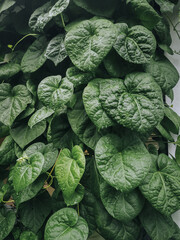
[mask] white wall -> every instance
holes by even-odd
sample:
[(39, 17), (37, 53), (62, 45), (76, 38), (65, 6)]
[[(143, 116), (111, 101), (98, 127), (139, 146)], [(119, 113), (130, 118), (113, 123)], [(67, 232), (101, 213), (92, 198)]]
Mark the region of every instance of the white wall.
[[(173, 103), (167, 98), (166, 100), (169, 105), (173, 104), (173, 110), (180, 115), (180, 80), (179, 82), (173, 90), (174, 90), (174, 99)], [(171, 46), (173, 50), (180, 51), (180, 40), (174, 30), (171, 27), (171, 31), (172, 39), (173, 41)], [(167, 54), (167, 56), (169, 59), (175, 66), (179, 72), (180, 75), (180, 55), (175, 54), (171, 56), (172, 55)], [(173, 21), (174, 24), (176, 24), (180, 19), (178, 19), (178, 10), (180, 7), (180, 0), (173, 14), (169, 16)], [(180, 209), (179, 211), (172, 215), (174, 220), (179, 226), (180, 228)], [(175, 147), (173, 144), (169, 144), (169, 153), (173, 155), (174, 157), (175, 151)], [(178, 30), (180, 31), (180, 23), (178, 26)]]

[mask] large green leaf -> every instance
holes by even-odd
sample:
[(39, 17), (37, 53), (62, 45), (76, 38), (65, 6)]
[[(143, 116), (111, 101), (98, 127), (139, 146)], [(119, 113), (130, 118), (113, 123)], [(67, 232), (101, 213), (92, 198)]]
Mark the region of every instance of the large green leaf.
[(9, 164), (14, 162), (16, 159), (15, 150), (14, 152), (14, 147), (15, 143), (11, 136), (7, 136), (2, 143), (0, 147), (0, 165), (9, 165)]
[(21, 63), (21, 68), (24, 73), (31, 73), (36, 71), (44, 64), (46, 60), (45, 53), (46, 48), (48, 43), (46, 37), (44, 36), (40, 36), (42, 37), (37, 38), (29, 47), (23, 57)]
[(107, 183), (116, 189), (121, 191), (126, 192), (130, 191), (139, 186), (139, 185), (145, 177), (149, 170), (151, 157), (144, 145), (138, 137), (132, 133), (125, 132), (121, 137), (116, 136), (118, 135), (111, 134), (102, 137), (98, 142), (95, 149), (95, 157), (98, 169), (101, 175)]
[(155, 126), (163, 119), (164, 113), (164, 105), (162, 99), (162, 93), (160, 88), (158, 85), (150, 75), (146, 73), (139, 73), (138, 72), (127, 75), (124, 81), (120, 79), (102, 79), (100, 83), (100, 99), (103, 109), (108, 113), (111, 118), (124, 126), (143, 134), (147, 133), (148, 131), (152, 131)]
[(0, 233), (0, 239), (2, 240), (6, 238), (12, 230), (14, 226), (16, 220), (16, 216), (14, 211), (13, 210), (9, 210), (5, 208), (0, 208), (0, 224), (1, 228)]
[(73, 93), (73, 84), (66, 78), (62, 79), (60, 75), (56, 75), (58, 76), (51, 76), (47, 77), (41, 81), (38, 87), (38, 97), (39, 99), (44, 105), (49, 107), (53, 109), (57, 109), (61, 107), (63, 105), (67, 103), (70, 99)]
[(47, 58), (54, 62), (55, 66), (56, 66), (61, 62), (67, 57), (67, 54), (65, 49), (64, 40), (64, 36), (63, 34), (59, 34), (53, 38), (49, 43), (47, 47), (45, 55), (46, 57)]
[(109, 185), (103, 180), (101, 180), (100, 187), (100, 193), (102, 202), (104, 206), (110, 215), (114, 218), (122, 222), (128, 222), (134, 219), (141, 211), (143, 207), (144, 203), (144, 199), (138, 190), (136, 189), (131, 192), (125, 193), (118, 191), (114, 188)]
[(164, 58), (163, 60), (155, 60), (151, 59), (150, 63), (149, 63), (144, 66), (145, 72), (149, 73), (153, 76), (155, 80), (159, 85), (162, 89), (163, 93), (168, 93), (170, 89), (174, 88), (177, 83), (179, 79), (179, 74), (175, 67), (173, 65), (168, 59)]
[(57, 1), (50, 1), (46, 3), (40, 7), (35, 10), (31, 16), (29, 21), (29, 25), (34, 31), (38, 31), (41, 32), (49, 21), (54, 17), (58, 16), (60, 14), (68, 7), (70, 0), (59, 0)]
[(27, 106), (32, 100), (30, 93), (24, 85), (18, 85), (14, 87), (7, 83), (4, 83), (0, 84), (0, 121), (4, 124), (8, 126), (11, 126), (14, 121), (19, 114), (26, 109)]
[(0, 5), (0, 14), (4, 11), (8, 9), (16, 3), (16, 1), (12, 0), (1, 0)]
[(143, 25), (149, 29), (153, 29), (155, 25), (159, 22), (160, 18), (159, 14), (158, 14), (148, 2), (147, 0), (126, 0), (127, 4), (129, 4), (132, 10), (135, 14), (138, 19), (140, 20)]
[(75, 27), (68, 32), (65, 39), (65, 46), (68, 54), (71, 60), (76, 67), (83, 71), (93, 71), (97, 68), (104, 58), (108, 53), (112, 47), (115, 41), (116, 37), (116, 29), (112, 22), (105, 19), (92, 19), (83, 21)]
[(44, 184), (47, 177), (46, 175), (40, 175), (33, 183), (29, 185), (21, 191), (17, 193), (18, 192), (14, 192), (13, 195), (13, 199), (15, 202), (16, 206), (17, 206), (21, 203), (25, 202), (31, 199), (37, 195), (38, 193), (42, 188)]
[(118, 0), (110, 0), (112, 1), (106, 0), (97, 0), (99, 1), (93, 0), (73, 0), (76, 5), (84, 9), (88, 12), (94, 15), (96, 15), (106, 17), (110, 17), (116, 9), (118, 6)]
[(45, 192), (39, 195), (27, 202), (25, 202), (20, 205), (19, 212), (20, 220), (25, 227), (36, 233), (41, 227), (49, 214), (50, 214), (51, 210), (51, 197), (50, 197), (48, 192), (46, 190)]
[(43, 155), (39, 152), (37, 152), (27, 159), (23, 158), (18, 159), (16, 164), (13, 169), (12, 173), (13, 181), (14, 188), (16, 192), (22, 191), (22, 190), (35, 181), (40, 174), (44, 163), (44, 159)]
[(175, 239), (173, 238), (172, 238), (175, 232), (176, 225), (170, 217), (166, 217), (164, 216), (153, 208), (150, 204), (146, 204), (141, 214), (140, 215), (140, 220), (143, 226), (148, 234), (151, 238), (153, 240), (164, 240)]
[(160, 6), (160, 10), (161, 12), (166, 14), (169, 13), (173, 13), (173, 11), (175, 4), (170, 0), (155, 0), (156, 3)]
[(152, 159), (152, 164), (150, 171), (143, 181), (140, 187), (140, 189), (142, 193), (148, 200), (152, 205), (155, 208), (164, 215), (169, 216), (180, 208), (180, 168), (176, 162), (164, 154), (161, 154), (158, 158), (157, 160)]
[(95, 213), (96, 223), (99, 231), (101, 235), (102, 236), (107, 240), (137, 240), (139, 235), (139, 231), (140, 231), (138, 224), (132, 221), (127, 223), (121, 223), (121, 222), (117, 220), (112, 218), (104, 208), (102, 204), (98, 201), (96, 201), (95, 206)]
[(82, 217), (78, 217), (77, 213), (74, 209), (70, 208), (63, 208), (52, 215), (49, 219), (46, 225), (44, 239), (47, 240), (86, 240), (88, 236), (88, 227), (86, 222)]
[(69, 149), (63, 149), (59, 154), (55, 169), (55, 174), (59, 185), (63, 193), (63, 195), (68, 197), (72, 195), (74, 192), (79, 183), (81, 178), (82, 178), (85, 168), (85, 158), (84, 154), (82, 150), (79, 146), (74, 146), (71, 153)]
[(106, 128), (114, 125), (114, 123), (111, 119), (106, 113), (103, 108), (100, 100), (101, 94), (100, 90), (101, 82), (102, 79), (98, 79), (98, 78), (90, 82), (86, 88), (84, 89), (83, 96), (83, 101), (85, 108), (86, 112), (91, 120), (96, 125), (98, 129)]
[(54, 110), (50, 108), (43, 106), (45, 107), (43, 107), (35, 112), (30, 118), (28, 122), (28, 126), (31, 128), (38, 123), (42, 121), (50, 116), (54, 113)]
[(0, 80), (6, 80), (10, 78), (16, 74), (21, 70), (21, 66), (19, 64), (13, 63), (6, 63), (8, 64), (0, 65)]
[(137, 64), (143, 64), (149, 62), (153, 55), (156, 49), (156, 41), (154, 36), (151, 31), (140, 25), (134, 26), (133, 27), (128, 29), (128, 28), (127, 24), (126, 27), (120, 29), (117, 39), (114, 45), (115, 49), (122, 58), (129, 62)]
[(77, 68), (75, 67), (71, 67), (67, 69), (66, 73), (66, 77), (67, 77), (69, 81), (73, 83), (74, 87), (77, 87), (81, 85), (86, 84), (91, 80), (94, 78), (94, 73), (90, 72), (83, 72)]
[(166, 128), (171, 132), (175, 134), (179, 134), (180, 122), (180, 117), (177, 113), (173, 111), (173, 109), (169, 107), (165, 107), (164, 110), (166, 123), (163, 123)]
[(46, 123), (45, 121), (41, 121), (41, 122), (36, 124), (36, 125), (31, 128), (25, 123), (17, 127), (10, 130), (10, 133), (15, 142), (23, 149), (23, 148), (34, 140), (38, 137), (45, 131), (46, 127)]
[(42, 168), (42, 172), (46, 172), (52, 167), (56, 160), (58, 155), (58, 150), (55, 148), (54, 148), (52, 143), (50, 143), (46, 145), (44, 143), (38, 142), (39, 143), (35, 143), (30, 146), (24, 151), (23, 156), (26, 156), (31, 157), (34, 153), (39, 152), (43, 154), (44, 158), (44, 163)]
[(83, 103), (80, 92), (78, 95), (77, 93), (77, 101), (73, 109), (68, 111), (68, 119), (72, 129), (82, 142), (92, 149), (94, 149), (96, 145), (97, 142), (101, 136), (101, 135), (97, 130), (96, 126), (93, 124), (92, 123), (88, 117), (85, 110), (84, 109)]

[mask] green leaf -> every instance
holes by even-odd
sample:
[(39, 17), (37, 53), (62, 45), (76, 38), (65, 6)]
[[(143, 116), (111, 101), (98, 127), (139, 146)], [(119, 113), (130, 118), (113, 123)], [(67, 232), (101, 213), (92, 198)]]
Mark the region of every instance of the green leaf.
[(0, 122), (0, 138), (3, 138), (9, 135), (9, 127)]
[(2, 240), (6, 238), (12, 230), (15, 224), (16, 218), (15, 212), (13, 210), (9, 210), (4, 207), (2, 208), (0, 208), (0, 220), (1, 228), (0, 235), (0, 239), (2, 239)]
[(65, 49), (64, 40), (64, 36), (63, 34), (59, 34), (53, 38), (49, 43), (47, 47), (45, 55), (46, 57), (47, 58), (54, 62), (55, 66), (56, 66), (61, 62), (67, 57), (67, 54)]
[(92, 123), (88, 117), (84, 109), (83, 102), (81, 97), (81, 93), (78, 93), (77, 96), (77, 101), (73, 109), (68, 111), (68, 120), (70, 124), (72, 129), (82, 142), (92, 149), (94, 149), (96, 145), (97, 142), (101, 136), (102, 135), (98, 132), (96, 127)]
[(45, 145), (44, 143), (38, 142), (39, 143), (35, 143), (30, 146), (24, 151), (23, 156), (26, 156), (31, 157), (34, 153), (39, 152), (43, 154), (44, 158), (44, 163), (42, 168), (42, 172), (46, 172), (52, 167), (56, 160), (58, 155), (58, 150), (55, 148), (54, 148), (52, 143)]
[(16, 2), (17, 1), (11, 0), (1, 0), (0, 5), (0, 14), (4, 11), (8, 9), (13, 6)]
[(140, 187), (140, 189), (142, 193), (148, 200), (155, 209), (156, 209), (163, 214), (167, 216), (169, 216), (180, 208), (180, 184), (179, 180), (180, 176), (180, 168), (175, 161), (171, 159), (167, 156), (165, 154), (161, 154), (158, 159), (157, 161), (152, 159), (152, 164), (150, 171), (143, 181)]
[(64, 200), (67, 206), (71, 206), (79, 204), (82, 200), (84, 196), (84, 192), (85, 190), (83, 186), (79, 184), (72, 195), (68, 196), (64, 195), (63, 194)]
[(4, 80), (3, 81), (8, 79), (15, 75), (16, 74), (21, 70), (21, 66), (19, 64), (13, 63), (6, 63), (8, 64), (0, 65), (0, 80)]
[(93, 0), (73, 0), (76, 5), (84, 9), (88, 12), (94, 15), (106, 17), (111, 17), (111, 16), (114, 12), (118, 6), (118, 0), (111, 0), (111, 2), (108, 0), (97, 0), (99, 1)]
[(47, 77), (41, 81), (38, 87), (38, 97), (39, 99), (44, 105), (53, 109), (57, 109), (61, 107), (68, 102), (73, 94), (73, 84), (70, 82), (69, 82), (67, 78), (62, 79), (60, 75), (56, 75), (58, 76), (51, 76)]
[(45, 228), (45, 232), (44, 239), (47, 240), (53, 239), (54, 240), (72, 240), (70, 239), (79, 240), (86, 240), (88, 236), (88, 227), (86, 222), (82, 217), (78, 217), (77, 213), (74, 209), (70, 208), (63, 208), (55, 213), (49, 218)]
[(164, 109), (166, 121), (166, 123), (163, 123), (168, 130), (175, 134), (179, 134), (180, 122), (180, 116), (175, 112), (174, 112), (172, 108), (166, 107)]
[(112, 47), (115, 41), (116, 37), (116, 29), (112, 22), (105, 19), (98, 19), (96, 20), (92, 19), (83, 21), (74, 28), (69, 31), (66, 36), (65, 41), (65, 46), (68, 54), (71, 60), (76, 67), (83, 71), (93, 71), (97, 68), (104, 58), (108, 53)]
[(131, 74), (127, 75), (124, 81), (120, 79), (102, 79), (100, 83), (100, 100), (103, 108), (110, 117), (118, 123), (126, 127), (136, 131), (142, 134), (146, 133), (153, 130), (156, 125), (163, 119), (164, 113), (164, 105), (162, 99), (162, 93), (160, 88), (154, 80), (149, 74), (136, 72)]
[(111, 77), (120, 78), (118, 77), (123, 77), (127, 74), (131, 72), (135, 69), (137, 65), (132, 64), (127, 62), (122, 58), (119, 55), (113, 48), (104, 59), (104, 65), (107, 71)]
[(83, 96), (83, 102), (85, 107), (86, 113), (87, 113), (89, 117), (96, 126), (99, 129), (106, 128), (114, 125), (114, 123), (111, 119), (106, 113), (103, 108), (100, 100), (101, 94), (100, 90), (101, 82), (102, 79), (100, 79), (96, 78), (88, 84), (88, 86), (84, 89)]
[(175, 225), (176, 225), (171, 218), (168, 218), (164, 216), (153, 208), (150, 204), (146, 204), (141, 214), (140, 215), (140, 219), (141, 223), (152, 240), (163, 240), (172, 239), (173, 235), (175, 231)]
[(46, 48), (48, 43), (46, 37), (44, 36), (40, 36), (42, 37), (37, 38), (29, 47), (23, 57), (21, 63), (21, 68), (24, 73), (32, 73), (36, 71), (44, 64), (46, 60), (45, 53)]
[(160, 133), (163, 137), (172, 142), (174, 142), (174, 139), (171, 135), (169, 131), (164, 128), (161, 124), (158, 124), (156, 127), (156, 128)]
[(50, 197), (48, 192), (46, 190), (45, 192), (39, 195), (27, 202), (25, 202), (20, 205), (19, 212), (20, 220), (25, 227), (29, 229), (35, 233), (37, 233), (45, 221), (48, 215), (50, 214), (51, 210), (51, 197)]
[(125, 132), (121, 137), (116, 136), (118, 135), (111, 134), (102, 137), (98, 142), (95, 149), (95, 157), (98, 169), (101, 175), (107, 183), (116, 189), (121, 191), (126, 192), (130, 191), (139, 186), (139, 185), (145, 177), (149, 170), (151, 157), (144, 145), (138, 137), (132, 133)]
[(30, 118), (28, 122), (28, 126), (31, 128), (38, 123), (42, 121), (50, 116), (54, 113), (54, 110), (44, 106), (45, 107), (43, 107), (35, 112)]
[(114, 188), (109, 185), (103, 180), (101, 180), (100, 187), (100, 193), (102, 202), (104, 206), (110, 215), (114, 218), (122, 222), (128, 222), (134, 219), (140, 213), (142, 209), (144, 204), (144, 200), (142, 196), (138, 190), (136, 189), (131, 192), (125, 193), (118, 191)]
[(102, 204), (98, 201), (96, 201), (95, 206), (95, 213), (96, 223), (99, 231), (101, 235), (102, 236), (107, 240), (121, 240), (119, 239), (126, 240), (134, 240), (138, 239), (140, 229), (137, 223), (136, 223), (132, 221), (127, 223), (121, 223), (121, 222), (117, 220), (112, 218), (104, 208)]
[(155, 11), (153, 7), (146, 1), (148, 0), (126, 0), (127, 4), (129, 4), (132, 10), (135, 14), (136, 16), (141, 22), (144, 26), (151, 30), (153, 29), (155, 25), (159, 22), (160, 18), (159, 14)]
[(133, 27), (128, 29), (128, 28), (127, 24), (125, 29), (124, 30), (119, 32), (117, 39), (114, 45), (114, 47), (117, 52), (122, 58), (131, 63), (140, 64), (148, 63), (152, 57), (155, 52), (156, 48), (156, 40), (154, 36), (151, 31), (140, 25), (134, 26)]
[(170, 0), (155, 0), (155, 1), (160, 7), (160, 11), (165, 14), (168, 13), (173, 13), (173, 11), (175, 4)]
[(46, 123), (45, 121), (41, 121), (41, 122), (36, 124), (36, 125), (31, 128), (29, 126), (28, 127), (26, 123), (22, 124), (19, 126), (10, 130), (10, 133), (15, 142), (23, 149), (23, 148), (34, 140), (41, 135), (45, 131), (46, 127)]
[(150, 73), (162, 89), (163, 93), (167, 94), (166, 93), (171, 89), (174, 88), (177, 83), (179, 79), (179, 74), (175, 67), (173, 65), (168, 59), (164, 58), (163, 60), (159, 60), (155, 61), (156, 60), (151, 59), (150, 63), (144, 66), (145, 72)]
[(16, 206), (21, 205), (19, 204), (27, 201), (35, 197), (42, 188), (46, 179), (46, 175), (40, 175), (33, 183), (29, 185), (21, 191), (17, 193), (18, 192), (14, 192), (13, 194), (13, 198), (15, 202)]
[(74, 87), (77, 87), (87, 83), (94, 78), (94, 73), (88, 72), (83, 72), (77, 68), (75, 67), (71, 67), (67, 69), (66, 74), (67, 79), (72, 83), (73, 83)]
[(15, 162), (16, 158), (15, 152), (14, 149), (15, 142), (13, 140), (11, 136), (7, 136), (2, 143), (0, 147), (0, 165), (8, 165), (14, 162)]
[[(180, 167), (180, 145), (178, 145), (177, 144), (176, 149), (175, 155), (176, 161)], [(178, 136), (177, 141), (178, 142), (180, 142), (180, 136)]]
[(35, 152), (29, 159), (21, 158), (18, 159), (16, 164), (13, 169), (12, 173), (13, 179), (13, 183), (15, 191), (17, 192), (21, 191), (35, 181), (40, 174), (44, 163), (44, 159), (43, 155), (39, 152)]
[(55, 169), (55, 174), (59, 185), (65, 197), (70, 197), (74, 192), (79, 183), (80, 179), (81, 179), (85, 169), (85, 159), (84, 154), (82, 150), (79, 146), (74, 146), (71, 153), (69, 149), (65, 149), (61, 150), (60, 154), (59, 154)]
[(0, 85), (0, 121), (4, 124), (8, 126), (11, 126), (14, 121), (19, 114), (26, 109), (27, 106), (30, 102), (31, 104), (32, 99), (30, 94), (26, 87), (23, 85), (18, 85), (14, 87), (7, 83), (3, 83), (1, 84)]
[(36, 9), (33, 13), (30, 18), (29, 23), (30, 28), (36, 31), (42, 32), (47, 23), (54, 17), (58, 16), (60, 14), (68, 7), (70, 0), (60, 0), (58, 1), (51, 1), (46, 3), (40, 7)]
[(23, 232), (22, 232), (20, 236), (20, 240), (38, 240), (37, 234), (36, 236), (33, 232), (29, 231), (25, 231)]
[(165, 18), (161, 18), (161, 19), (156, 25), (154, 29), (155, 32), (157, 36), (158, 42), (162, 43), (159, 45), (163, 45), (163, 44), (167, 46), (170, 46), (172, 42), (172, 40), (170, 32), (170, 27), (169, 23)]

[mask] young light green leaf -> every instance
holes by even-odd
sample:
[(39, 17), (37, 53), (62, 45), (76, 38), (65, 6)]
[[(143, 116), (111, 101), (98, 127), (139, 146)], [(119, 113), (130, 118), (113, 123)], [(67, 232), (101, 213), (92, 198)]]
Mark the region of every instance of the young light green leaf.
[(60, 75), (56, 75), (58, 76), (53, 76), (47, 77), (41, 81), (38, 87), (38, 97), (41, 102), (46, 106), (51, 108), (55, 110), (61, 107), (68, 102), (73, 94), (73, 84), (66, 78), (62, 79)]
[(31, 73), (36, 71), (45, 63), (46, 59), (46, 57), (44, 56), (46, 48), (48, 43), (46, 37), (44, 36), (40, 36), (42, 37), (37, 38), (29, 47), (23, 57), (21, 63), (21, 68), (24, 73)]
[(156, 40), (154, 36), (151, 31), (140, 25), (134, 26), (131, 28), (129, 30), (127, 24), (125, 29), (123, 31), (119, 32), (117, 39), (114, 45), (114, 47), (117, 52), (122, 58), (131, 63), (139, 64), (143, 64), (149, 62), (155, 52), (156, 48)]
[(156, 24), (160, 21), (160, 17), (159, 15), (154, 9), (148, 2), (147, 0), (126, 0), (127, 4), (129, 4), (133, 12), (134, 12), (136, 16), (141, 22), (144, 26), (151, 30), (153, 29)]
[(71, 208), (63, 208), (55, 213), (49, 218), (45, 228), (45, 232), (44, 239), (47, 240), (52, 240), (50, 239), (57, 240), (69, 240), (73, 238), (75, 240), (86, 240), (88, 236), (88, 226), (86, 222), (82, 217), (78, 217), (77, 211)]
[(68, 198), (69, 197), (73, 194), (79, 183), (83, 175), (85, 168), (85, 157), (81, 147), (80, 147), (76, 145), (72, 148), (72, 152), (71, 153), (69, 149), (63, 149), (59, 154), (55, 169), (55, 174), (59, 185), (62, 191), (64, 196)]
[(21, 70), (21, 66), (19, 64), (13, 63), (6, 63), (8, 64), (0, 65), (0, 80), (6, 80), (10, 78), (16, 74)]
[(176, 162), (164, 154), (161, 154), (158, 159), (157, 161), (156, 161), (152, 159), (152, 165), (150, 171), (143, 181), (140, 187), (140, 189), (142, 193), (148, 200), (155, 209), (156, 209), (163, 214), (167, 216), (169, 216), (180, 208), (180, 183), (179, 179), (180, 177), (180, 168)]
[(102, 79), (100, 83), (100, 100), (103, 108), (110, 117), (118, 123), (126, 127), (136, 131), (142, 134), (146, 133), (153, 130), (156, 125), (163, 119), (164, 113), (164, 106), (162, 98), (162, 93), (160, 88), (151, 75), (146, 73), (142, 73), (136, 72), (127, 75), (124, 81), (120, 79)]
[(44, 106), (45, 107), (43, 107), (35, 112), (30, 118), (28, 122), (28, 126), (31, 128), (38, 123), (42, 121), (50, 116), (54, 113), (54, 110)]
[(140, 229), (137, 223), (133, 221), (131, 221), (127, 223), (121, 223), (121, 222), (117, 220), (112, 218), (104, 208), (102, 204), (97, 200), (95, 203), (95, 217), (97, 226), (100, 233), (106, 240), (121, 240), (119, 239), (128, 240), (133, 240), (138, 239)]
[(30, 102), (31, 104), (32, 99), (30, 94), (26, 87), (23, 85), (18, 85), (14, 87), (7, 83), (3, 83), (1, 84), (0, 85), (0, 121), (4, 124), (8, 126), (11, 126), (14, 121), (19, 114), (26, 109), (27, 106)]
[(37, 233), (40, 228), (41, 228), (47, 217), (50, 214), (51, 210), (51, 198), (48, 192), (46, 191), (45, 191), (41, 194), (40, 194), (34, 198), (29, 201), (22, 203), (19, 208), (19, 212), (20, 220), (25, 227), (31, 230), (35, 233)]
[(156, 60), (158, 61), (151, 59), (151, 61), (149, 63), (144, 65), (145, 72), (150, 73), (158, 84), (162, 89), (163, 93), (164, 93), (166, 94), (170, 89), (174, 88), (177, 83), (179, 79), (179, 74), (175, 67), (173, 65), (168, 59), (164, 58), (163, 60)]
[(46, 58), (47, 58), (54, 62), (55, 66), (56, 66), (61, 62), (67, 57), (67, 54), (65, 49), (64, 40), (64, 36), (63, 34), (59, 34), (53, 38), (49, 43), (46, 50), (45, 54)]
[(69, 31), (66, 36), (65, 41), (65, 46), (68, 54), (71, 60), (76, 67), (83, 71), (93, 71), (97, 68), (104, 58), (108, 53), (112, 47), (116, 39), (116, 29), (112, 22), (108, 20), (104, 19), (98, 19), (96, 20), (92, 19), (83, 21), (74, 28)]
[(0, 239), (2, 239), (2, 240), (7, 237), (12, 230), (15, 224), (16, 220), (16, 216), (14, 211), (13, 210), (9, 210), (4, 207), (2, 208), (0, 208), (0, 218), (1, 228), (0, 235)]
[(138, 137), (132, 133), (125, 132), (123, 138), (113, 134), (108, 134), (107, 136), (103, 136), (98, 142), (95, 149), (95, 157), (97, 165), (99, 172), (106, 182), (117, 190), (124, 192), (129, 192), (138, 187), (147, 174), (149, 170), (151, 157), (144, 145)]
[(144, 205), (144, 199), (138, 190), (136, 189), (132, 191), (127, 193), (123, 193), (117, 190), (109, 185), (103, 180), (101, 180), (100, 185), (100, 193), (102, 202), (104, 206), (110, 215), (114, 218), (122, 222), (129, 222), (135, 218), (141, 211)]
[(34, 140), (41, 135), (45, 131), (46, 127), (46, 123), (45, 121), (41, 121), (41, 122), (36, 124), (36, 125), (31, 128), (25, 123), (15, 128), (12, 128), (10, 131), (10, 133), (15, 142), (23, 149), (23, 148)]
[(0, 165), (9, 165), (11, 163), (15, 162), (16, 158), (14, 147), (15, 143), (11, 136), (7, 136), (4, 140), (0, 146)]
[(14, 188), (16, 192), (22, 191), (24, 189), (28, 186), (35, 181), (40, 174), (44, 163), (44, 158), (42, 154), (38, 152), (36, 153), (34, 153), (31, 157), (27, 159), (23, 158), (18, 159), (16, 164), (12, 171), (13, 181)]
[(43, 5), (35, 10), (31, 16), (29, 22), (29, 26), (35, 31), (37, 31), (42, 32), (47, 23), (54, 17), (58, 16), (60, 14), (68, 7), (70, 0), (60, 0), (53, 2), (53, 1), (48, 2)]
[(114, 123), (110, 117), (108, 116), (103, 108), (100, 100), (101, 94), (100, 89), (101, 79), (96, 78), (88, 84), (88, 86), (84, 89), (83, 96), (83, 101), (85, 108), (86, 112), (91, 120), (96, 126), (99, 129), (106, 128), (114, 125)]

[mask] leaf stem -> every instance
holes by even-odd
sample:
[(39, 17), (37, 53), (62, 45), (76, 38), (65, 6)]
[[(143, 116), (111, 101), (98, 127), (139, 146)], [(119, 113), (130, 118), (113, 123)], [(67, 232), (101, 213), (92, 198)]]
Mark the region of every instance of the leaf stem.
[(18, 44), (26, 38), (30, 36), (37, 36), (39, 34), (28, 34), (23, 37), (13, 46), (12, 51), (14, 51)]
[(65, 28), (65, 24), (62, 12), (60, 15), (61, 15), (61, 20), (64, 28)]

